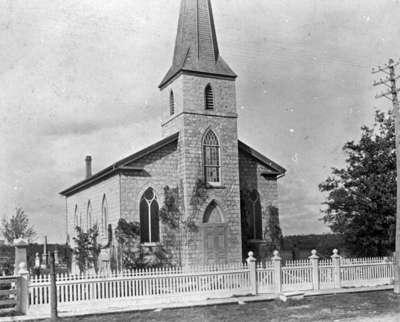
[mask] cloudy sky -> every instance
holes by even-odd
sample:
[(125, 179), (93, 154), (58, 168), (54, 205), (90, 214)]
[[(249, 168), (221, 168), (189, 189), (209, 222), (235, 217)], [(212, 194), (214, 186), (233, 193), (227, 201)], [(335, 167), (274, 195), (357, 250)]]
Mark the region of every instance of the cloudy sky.
[[(180, 0), (32, 0), (0, 0), (0, 216), (11, 216), (17, 207), (23, 207), (38, 231), (39, 240), (47, 233), (51, 242), (65, 242), (65, 202), (57, 193), (84, 177), (84, 156), (93, 155), (94, 172), (160, 139), (160, 95), (157, 87), (171, 63)], [(400, 58), (400, 0), (250, 0), (213, 0), (213, 7), (221, 54), (237, 74), (237, 94), (239, 117), (239, 135), (242, 140), (288, 169), (286, 177), (280, 180), (281, 222), (284, 234), (318, 233), (329, 231), (319, 220), (321, 203), (325, 197), (318, 191), (318, 184), (326, 178), (332, 166), (342, 166), (344, 157), (341, 148), (346, 141), (359, 138), (361, 124), (371, 124), (375, 109), (388, 110), (390, 102), (374, 100), (374, 95), (380, 90), (371, 86), (375, 76), (370, 74), (371, 67), (387, 62), (389, 57)]]

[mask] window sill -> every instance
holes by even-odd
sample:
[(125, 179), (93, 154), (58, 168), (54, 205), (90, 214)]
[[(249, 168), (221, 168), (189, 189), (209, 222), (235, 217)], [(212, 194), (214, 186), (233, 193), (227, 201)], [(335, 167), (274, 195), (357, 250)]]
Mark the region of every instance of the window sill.
[(267, 241), (263, 239), (249, 239), (248, 241), (249, 243), (258, 244), (262, 244), (267, 243)]
[(145, 242), (140, 244), (143, 246), (148, 247), (156, 247), (161, 245), (161, 243), (159, 242)]
[(207, 183), (205, 187), (207, 189), (224, 189), (227, 188), (223, 185), (216, 183)]

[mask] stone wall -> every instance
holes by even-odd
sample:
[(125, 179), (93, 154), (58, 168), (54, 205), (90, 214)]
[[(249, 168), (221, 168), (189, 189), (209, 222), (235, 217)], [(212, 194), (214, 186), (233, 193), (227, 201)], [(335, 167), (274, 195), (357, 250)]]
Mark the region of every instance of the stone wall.
[(120, 217), (120, 192), (119, 194), (120, 179), (118, 175), (116, 175), (72, 195), (67, 198), (67, 234), (69, 234), (71, 243), (73, 246), (72, 239), (75, 235), (74, 221), (75, 207), (77, 204), (79, 213), (82, 219), (82, 226), (85, 227), (85, 224), (88, 206), (89, 200), (92, 208), (92, 223), (98, 223), (100, 230), (102, 210), (101, 209), (104, 194), (106, 196), (108, 211), (108, 219), (107, 217), (108, 224), (111, 224), (113, 228), (115, 228)]
[[(164, 203), (164, 188), (167, 186), (174, 188), (179, 187), (180, 181), (178, 173), (179, 147), (178, 142), (173, 142), (146, 156), (137, 161), (133, 162), (130, 166), (143, 167), (144, 171), (133, 176), (125, 174), (121, 176), (121, 217), (126, 219), (129, 222), (140, 222), (139, 204), (143, 193), (150, 187), (154, 189), (160, 210)], [(160, 222), (160, 241), (173, 255), (175, 264), (179, 262), (179, 244), (173, 245), (173, 242), (179, 243), (179, 234)]]
[[(186, 215), (191, 216), (195, 215), (194, 221), (199, 228), (199, 232), (190, 234), (188, 244), (184, 254), (184, 261), (190, 264), (204, 264), (204, 247), (201, 229), (202, 228), (204, 211), (208, 204), (214, 199), (222, 211), (227, 229), (227, 262), (237, 262), (241, 260), (240, 198), (239, 186), (237, 124), (235, 88), (235, 82), (219, 79), (184, 75), (183, 85), (184, 95), (184, 124), (182, 138), (182, 174), (185, 200), (184, 200)], [(201, 211), (197, 211), (190, 201), (198, 180), (204, 181), (202, 146), (202, 140), (205, 133), (208, 129), (212, 129), (219, 139), (220, 149), (221, 182), (219, 187), (208, 187), (207, 192), (207, 201), (200, 205)], [(204, 101), (204, 90), (207, 84), (211, 84), (214, 96), (214, 110), (205, 110)]]
[(243, 151), (239, 151), (239, 161), (240, 183), (240, 189), (251, 191), (256, 188), (260, 196), (263, 218), (262, 216), (263, 230), (263, 237), (265, 234), (265, 227), (269, 220), (268, 213), (268, 207), (273, 206), (278, 207), (278, 193), (277, 178), (264, 176), (261, 174), (267, 170), (266, 166), (262, 165), (258, 160)]

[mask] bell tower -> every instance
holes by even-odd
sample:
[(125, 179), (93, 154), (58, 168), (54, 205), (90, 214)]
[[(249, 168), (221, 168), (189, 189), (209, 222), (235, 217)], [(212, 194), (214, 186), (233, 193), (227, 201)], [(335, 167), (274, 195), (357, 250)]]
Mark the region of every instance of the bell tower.
[(201, 116), (214, 115), (218, 117), (236, 117), (235, 84), (236, 75), (220, 55), (219, 50), (210, 0), (182, 0), (181, 4), (176, 41), (172, 65), (159, 86), (163, 94), (164, 100), (164, 105), (162, 119), (163, 136), (182, 130), (182, 115), (187, 114)]
[[(226, 258), (228, 262), (241, 260), (240, 205), (238, 150), (236, 96), (235, 81), (237, 76), (220, 55), (210, 0), (182, 0), (172, 65), (159, 85), (163, 98), (162, 132), (164, 137), (179, 132), (180, 161), (179, 170), (183, 184), (185, 215), (190, 216), (195, 211), (191, 199), (196, 183), (200, 179), (207, 187), (207, 194), (211, 202), (219, 201), (218, 208), (222, 209), (224, 222), (218, 224), (224, 226), (226, 235), (217, 240), (230, 240)], [(196, 263), (199, 257), (204, 261), (199, 264), (210, 264), (207, 260), (201, 235), (190, 238), (195, 241), (187, 250), (187, 263)], [(197, 224), (202, 225), (203, 214), (197, 214)], [(214, 138), (206, 142), (206, 137)], [(212, 135), (206, 135), (212, 131)]]

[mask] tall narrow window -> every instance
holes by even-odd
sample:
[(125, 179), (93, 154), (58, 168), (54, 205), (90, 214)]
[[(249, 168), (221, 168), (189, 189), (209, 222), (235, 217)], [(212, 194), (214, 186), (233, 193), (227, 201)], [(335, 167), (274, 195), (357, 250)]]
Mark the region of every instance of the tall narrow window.
[(204, 166), (205, 182), (210, 183), (220, 183), (220, 148), (217, 136), (215, 134), (212, 130), (208, 130), (208, 131), (204, 137), (203, 142), (203, 154)]
[(213, 92), (212, 88), (210, 84), (208, 84), (205, 89), (205, 109), (208, 110), (213, 110), (214, 108), (214, 101)]
[(88, 230), (92, 228), (92, 207), (90, 199), (88, 202), (86, 218), (86, 222), (87, 228)]
[(101, 233), (105, 236), (107, 236), (108, 215), (108, 208), (107, 201), (105, 193), (103, 196), (101, 212)]
[(148, 188), (143, 195), (140, 202), (140, 225), (141, 241), (142, 243), (151, 242), (159, 242), (159, 207), (156, 196), (152, 188)]
[(171, 116), (174, 115), (175, 111), (175, 109), (174, 94), (172, 90), (170, 92), (169, 102), (170, 106), (170, 114)]
[(79, 214), (78, 205), (75, 205), (74, 214), (74, 229), (75, 231), (75, 227), (80, 226), (79, 219)]

